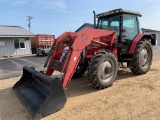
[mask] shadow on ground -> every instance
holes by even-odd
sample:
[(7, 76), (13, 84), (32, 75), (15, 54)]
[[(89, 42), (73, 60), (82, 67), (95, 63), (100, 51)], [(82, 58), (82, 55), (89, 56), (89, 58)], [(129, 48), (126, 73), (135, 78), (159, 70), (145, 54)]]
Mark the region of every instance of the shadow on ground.
[[(95, 89), (90, 83), (88, 80), (87, 75), (84, 75), (83, 77), (75, 79), (72, 79), (68, 85), (67, 86), (65, 90), (65, 91), (67, 98), (78, 96), (84, 95), (87, 94), (94, 92), (98, 92), (99, 90), (100, 89)], [(126, 70), (119, 70), (118, 73), (117, 77), (115, 81), (117, 81), (123, 80), (128, 78), (135, 77), (135, 75), (128, 69), (124, 69)], [(117, 83), (115, 82), (115, 83), (113, 85)]]

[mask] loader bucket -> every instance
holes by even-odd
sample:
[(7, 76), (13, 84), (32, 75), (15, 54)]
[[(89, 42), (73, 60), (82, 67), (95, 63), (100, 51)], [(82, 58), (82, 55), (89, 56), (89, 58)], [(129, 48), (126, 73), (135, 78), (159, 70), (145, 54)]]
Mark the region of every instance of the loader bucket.
[(30, 68), (26, 66), (24, 66), (23, 69), (23, 75), (19, 81), (13, 86), (13, 89), (16, 93), (18, 97), (24, 106), (28, 109), (29, 113), (33, 116), (34, 119), (39, 119), (50, 114), (58, 111), (63, 108), (66, 102), (66, 97), (63, 88), (59, 79), (60, 78), (53, 78), (49, 77), (44, 74), (34, 70), (33, 68)]

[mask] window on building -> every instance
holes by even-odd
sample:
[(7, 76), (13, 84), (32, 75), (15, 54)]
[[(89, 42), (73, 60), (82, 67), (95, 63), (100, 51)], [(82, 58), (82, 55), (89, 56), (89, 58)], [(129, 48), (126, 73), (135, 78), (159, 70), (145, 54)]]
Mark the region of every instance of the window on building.
[(19, 47), (19, 39), (14, 39), (15, 50), (16, 49), (20, 48)]
[(20, 48), (24, 49), (25, 47), (25, 40), (23, 39), (14, 39), (14, 41), (15, 49), (19, 49)]
[(25, 40), (24, 39), (20, 39), (19, 42), (20, 48), (25, 48)]

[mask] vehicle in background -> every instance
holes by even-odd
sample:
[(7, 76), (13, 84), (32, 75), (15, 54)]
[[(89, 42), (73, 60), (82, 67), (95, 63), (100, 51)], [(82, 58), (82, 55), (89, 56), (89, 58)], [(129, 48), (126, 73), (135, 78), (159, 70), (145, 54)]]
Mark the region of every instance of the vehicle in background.
[(53, 44), (55, 40), (55, 36), (54, 35), (46, 34), (37, 34), (36, 37), (31, 38), (31, 44), (32, 50), (32, 54), (42, 55), (43, 56), (48, 55), (49, 51)]
[(42, 46), (38, 48), (37, 47), (36, 52), (37, 56), (48, 56), (49, 53), (51, 48), (49, 47), (51, 46)]

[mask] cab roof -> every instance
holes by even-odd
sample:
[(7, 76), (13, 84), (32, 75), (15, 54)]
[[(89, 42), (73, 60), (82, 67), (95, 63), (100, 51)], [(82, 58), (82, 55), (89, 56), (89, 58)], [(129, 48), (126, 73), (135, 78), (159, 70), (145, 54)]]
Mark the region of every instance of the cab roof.
[(109, 16), (122, 13), (130, 14), (139, 16), (140, 18), (142, 16), (139, 12), (128, 10), (120, 8), (119, 9), (115, 9), (107, 12), (101, 13), (96, 15), (97, 18), (100, 18), (105, 16)]

